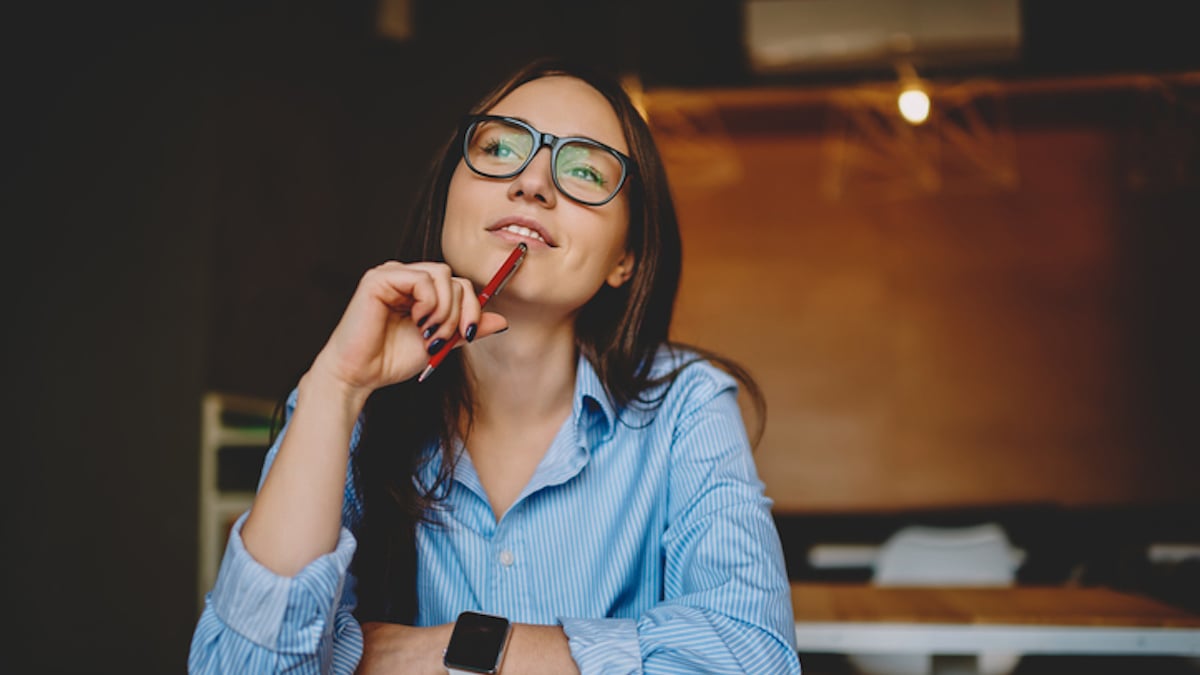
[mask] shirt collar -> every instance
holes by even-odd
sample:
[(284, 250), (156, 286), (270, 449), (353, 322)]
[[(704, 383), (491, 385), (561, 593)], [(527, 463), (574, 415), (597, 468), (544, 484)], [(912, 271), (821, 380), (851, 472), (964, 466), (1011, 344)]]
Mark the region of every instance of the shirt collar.
[[(589, 453), (597, 446), (610, 438), (614, 430), (618, 414), (596, 371), (589, 361), (581, 354), (578, 358), (575, 388), (573, 396), (572, 411), (577, 443)], [(443, 459), (436, 443), (425, 450), (425, 461), (418, 472), (422, 481), (429, 485), (439, 470)], [(456, 442), (452, 452), (461, 452), (461, 444)], [(460, 479), (462, 465), (461, 460), (455, 477)]]
[(573, 406), (573, 415), (579, 440), (587, 445), (590, 441), (599, 442), (607, 439), (612, 433), (618, 414), (606, 390), (595, 369), (584, 355), (580, 354), (578, 358)]

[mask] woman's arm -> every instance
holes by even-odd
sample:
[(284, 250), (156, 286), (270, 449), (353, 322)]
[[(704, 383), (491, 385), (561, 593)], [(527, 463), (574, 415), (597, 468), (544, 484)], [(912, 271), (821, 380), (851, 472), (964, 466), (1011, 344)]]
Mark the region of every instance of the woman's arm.
[(291, 427), (280, 448), (274, 467), (260, 488), (242, 534), (249, 554), (276, 574), (290, 576), (321, 555), (332, 551), (337, 541), (341, 500), (341, 479), (347, 463), (350, 434), (368, 396), (376, 389), (414, 377), (426, 363), (431, 346), (476, 323), (481, 337), (505, 326), (505, 321), (496, 314), (483, 315), (469, 281), (451, 276), (448, 266), (434, 263), (404, 264), (390, 261), (365, 273), (332, 335), (300, 382), (298, 403)]
[(371, 390), (412, 377), (425, 365), (430, 345), (476, 323), (481, 337), (505, 327), (502, 316), (481, 313), (468, 281), (451, 277), (446, 265), (387, 263), (365, 274), (336, 329), (289, 402), (287, 425), (264, 461), (264, 476), (253, 507), (234, 527), (216, 583), (195, 630), (189, 660), (189, 672), (242, 672), (351, 673), (362, 654), (362, 631), (351, 613), (356, 603), (353, 576), (347, 572), (356, 546), (352, 531), (360, 507), (348, 466), (351, 448), (356, 442), (355, 423)]
[[(382, 675), (401, 672), (416, 675), (432, 674), (445, 675), (442, 656), (453, 629), (453, 624), (425, 627), (415, 627), (386, 623), (367, 623), (362, 626), (364, 637), (364, 653), (357, 675)], [(579, 672), (571, 655), (566, 636), (561, 627), (514, 623), (510, 640), (500, 673), (513, 673), (523, 675), (569, 675)]]
[(311, 370), (302, 377), (298, 389), (296, 409), (272, 467), (265, 478), (241, 533), (247, 552), (257, 561), (276, 575), (293, 576), (318, 557), (334, 550), (338, 537), (351, 434), (366, 398), (362, 392), (349, 389), (325, 373)]

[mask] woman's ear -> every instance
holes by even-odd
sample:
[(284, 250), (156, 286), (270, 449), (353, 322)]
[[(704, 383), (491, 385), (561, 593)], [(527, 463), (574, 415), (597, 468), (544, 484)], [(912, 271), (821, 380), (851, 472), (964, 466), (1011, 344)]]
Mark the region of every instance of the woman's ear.
[(633, 273), (635, 265), (635, 260), (634, 255), (631, 251), (627, 251), (622, 258), (606, 278), (606, 282), (613, 288), (618, 288), (627, 282), (631, 277)]

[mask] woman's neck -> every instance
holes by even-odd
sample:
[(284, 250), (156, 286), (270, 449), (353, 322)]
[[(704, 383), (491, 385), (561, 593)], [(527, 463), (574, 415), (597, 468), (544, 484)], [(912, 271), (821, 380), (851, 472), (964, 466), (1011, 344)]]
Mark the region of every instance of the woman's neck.
[(569, 321), (540, 324), (522, 321), (503, 334), (485, 339), (468, 347), (464, 355), (466, 366), (473, 380), (476, 423), (501, 426), (522, 425), (556, 417), (571, 408), (575, 383), (577, 360), (573, 322)]

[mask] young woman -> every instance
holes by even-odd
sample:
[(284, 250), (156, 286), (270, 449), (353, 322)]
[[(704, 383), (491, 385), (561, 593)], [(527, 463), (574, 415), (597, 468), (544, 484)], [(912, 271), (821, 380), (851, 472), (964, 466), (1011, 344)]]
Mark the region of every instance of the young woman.
[[(737, 405), (736, 380), (712, 362), (740, 371), (718, 357), (667, 341), (680, 269), (679, 233), (666, 178), (648, 129), (616, 81), (568, 64), (541, 60), (522, 70), (478, 104), (435, 163), (398, 258), (365, 273), (339, 324), (288, 400), (286, 425), (272, 447), (254, 506), (234, 527), (219, 576), (195, 632), (188, 668), (194, 672), (486, 672), (517, 673), (798, 673), (789, 589), (778, 538)], [(476, 296), (519, 243), (529, 251), (503, 291), (482, 309)], [(416, 377), (457, 332), (460, 346), (422, 383)]]

